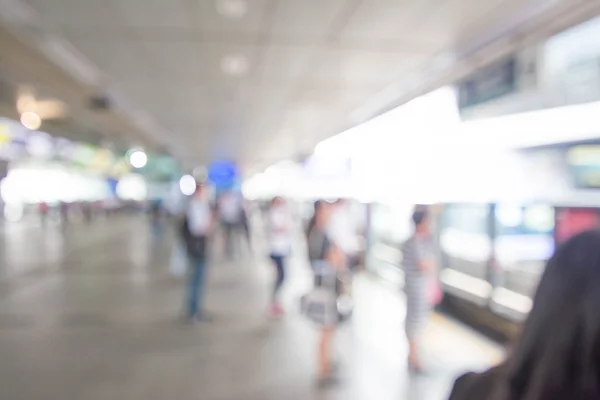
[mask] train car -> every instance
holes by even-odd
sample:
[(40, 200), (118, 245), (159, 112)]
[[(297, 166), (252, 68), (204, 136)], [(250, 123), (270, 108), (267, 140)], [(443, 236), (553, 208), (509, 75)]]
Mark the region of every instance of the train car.
[[(548, 259), (560, 243), (580, 231), (600, 227), (600, 156), (600, 148), (597, 144), (580, 143), (527, 150), (524, 154), (531, 166), (523, 172), (525, 184), (490, 201), (455, 201), (443, 202), (433, 207), (435, 237), (439, 254), (439, 276), (445, 295), (443, 306), (456, 315), (502, 339), (511, 339), (517, 335), (520, 325), (528, 315), (538, 283)], [(368, 269), (401, 286), (403, 278), (400, 245), (410, 234), (409, 216), (412, 209), (408, 204), (373, 205), (369, 238)]]

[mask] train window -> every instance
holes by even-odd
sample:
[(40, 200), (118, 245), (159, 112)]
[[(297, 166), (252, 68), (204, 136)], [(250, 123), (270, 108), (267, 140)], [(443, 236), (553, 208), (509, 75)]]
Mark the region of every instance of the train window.
[(370, 249), (367, 256), (367, 268), (372, 271), (388, 278), (391, 269), (391, 274), (396, 274), (400, 273), (401, 262), (400, 245), (403, 242), (410, 236), (413, 230), (412, 223), (410, 217), (414, 206), (411, 204), (393, 204), (395, 205), (373, 204), (371, 211), (371, 219), (369, 235), (369, 243)]
[[(443, 267), (453, 270), (457, 276), (462, 276), (466, 279), (473, 278), (483, 281), (487, 281), (488, 275), (488, 264), (491, 254), (491, 238), (489, 234), (489, 222), (490, 204), (451, 204), (444, 207), (442, 214), (439, 244), (442, 256)], [(470, 285), (465, 284), (463, 289), (467, 291)]]
[[(528, 206), (499, 204), (496, 208), (495, 217), (496, 236), (494, 246), (495, 262), (494, 276), (495, 286), (505, 294), (502, 299), (510, 298), (531, 299), (537, 286), (547, 260), (552, 254), (554, 250), (554, 208), (547, 205), (526, 205)], [(522, 300), (517, 304), (523, 304)]]

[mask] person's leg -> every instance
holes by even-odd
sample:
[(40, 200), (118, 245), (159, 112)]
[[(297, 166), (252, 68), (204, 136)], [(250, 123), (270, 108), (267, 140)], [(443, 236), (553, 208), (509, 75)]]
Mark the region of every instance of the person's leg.
[(415, 337), (408, 338), (408, 360), (409, 368), (414, 371), (418, 372), (422, 371), (422, 366), (419, 355), (418, 350), (419, 350), (418, 341)]
[(192, 319), (197, 315), (198, 307), (198, 287), (197, 283), (199, 270), (197, 269), (196, 260), (190, 257), (189, 262), (189, 266), (187, 288), (187, 308), (188, 306), (187, 314), (188, 318)]
[(190, 263), (191, 266), (190, 271), (188, 285), (188, 316), (191, 318), (198, 318), (202, 316), (202, 300), (204, 279), (205, 261), (203, 258), (193, 258)]
[(284, 257), (280, 255), (270, 255), (276, 268), (276, 277), (273, 290), (272, 297), (272, 304), (274, 305), (279, 304), (278, 299), (278, 294), (283, 284), (285, 278), (284, 263)]
[(333, 336), (335, 328), (334, 326), (326, 326), (321, 329), (320, 343), (319, 346), (319, 379), (326, 379), (331, 378), (332, 369), (331, 352), (331, 348)]
[(408, 344), (408, 364), (411, 369), (416, 372), (422, 372), (422, 365), (419, 352), (420, 348), (419, 344), (420, 340), (420, 332), (422, 331), (423, 319), (426, 316), (420, 308), (420, 300), (413, 294), (407, 294), (406, 300), (407, 300), (406, 306), (407, 304), (405, 327)]
[(225, 248), (226, 256), (231, 259), (233, 256), (233, 225), (229, 223), (224, 223), (225, 239)]
[(251, 249), (251, 235), (250, 231), (249, 222), (247, 215), (244, 215), (244, 216), (242, 220), (242, 227), (248, 246), (249, 249)]

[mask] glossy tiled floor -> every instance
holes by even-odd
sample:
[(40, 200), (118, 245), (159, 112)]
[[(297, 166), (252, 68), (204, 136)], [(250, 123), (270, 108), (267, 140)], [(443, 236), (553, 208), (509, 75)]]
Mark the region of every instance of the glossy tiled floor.
[[(272, 269), (264, 257), (245, 255), (236, 262), (222, 262), (216, 254), (211, 267), (207, 304), (216, 317), (212, 323), (194, 326), (181, 324), (182, 282), (169, 275), (168, 265), (171, 243), (169, 235), (160, 240), (153, 239), (143, 218), (129, 217), (74, 226), (64, 231), (54, 227), (4, 227), (0, 239), (1, 263), (0, 278), (0, 399), (79, 399), (86, 400), (127, 399), (276, 400), (313, 399), (445, 399), (454, 376), (465, 370), (482, 368), (500, 357), (500, 349), (469, 330), (441, 316), (434, 316), (427, 336), (426, 357), (430, 371), (427, 376), (409, 378), (405, 366), (406, 346), (402, 328), (403, 308), (402, 298), (397, 292), (366, 277), (356, 279), (356, 309), (353, 321), (339, 330), (336, 349), (341, 362), (342, 383), (336, 388), (320, 392), (314, 385), (316, 339), (314, 327), (299, 315), (296, 309), (297, 299), (311, 285), (307, 270), (300, 257), (290, 263), (285, 296), (289, 314), (278, 322), (267, 318), (265, 312)], [(254, 254), (263, 254), (258, 242)]]

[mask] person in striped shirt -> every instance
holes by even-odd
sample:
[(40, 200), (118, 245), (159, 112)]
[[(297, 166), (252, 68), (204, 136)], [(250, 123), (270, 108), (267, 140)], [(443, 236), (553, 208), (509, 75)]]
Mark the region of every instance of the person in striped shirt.
[(428, 290), (428, 284), (435, 267), (435, 257), (433, 241), (431, 236), (430, 221), (427, 210), (417, 208), (413, 213), (412, 218), (415, 228), (414, 233), (403, 245), (402, 251), (405, 276), (406, 310), (405, 328), (409, 346), (408, 363), (411, 370), (422, 373), (422, 366), (418, 352), (418, 342), (427, 321), (431, 308)]

